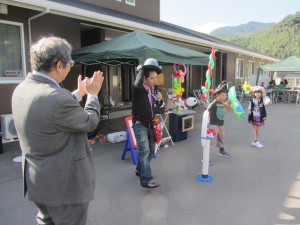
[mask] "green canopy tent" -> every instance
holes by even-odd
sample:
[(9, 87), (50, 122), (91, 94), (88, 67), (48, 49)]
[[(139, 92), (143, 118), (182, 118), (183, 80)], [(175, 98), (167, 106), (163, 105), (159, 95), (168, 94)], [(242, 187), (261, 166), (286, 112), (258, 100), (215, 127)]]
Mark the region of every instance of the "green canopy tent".
[(280, 61), (265, 65), (259, 67), (264, 71), (279, 72), (296, 72), (300, 71), (300, 59), (294, 56), (292, 56), (290, 57)]
[(138, 31), (135, 31), (130, 33), (120, 36), (108, 41), (74, 50), (72, 53), (72, 57), (76, 64), (77, 63), (86, 65), (99, 64), (109, 65), (132, 64), (143, 64), (147, 58), (156, 58), (161, 64), (176, 63), (195, 65), (207, 65), (209, 59), (209, 55), (175, 45), (142, 32)]
[(260, 73), (263, 71), (276, 72), (300, 72), (300, 60), (298, 57), (292, 56), (290, 57), (280, 61), (258, 67), (258, 74), (256, 82), (256, 85), (258, 82)]

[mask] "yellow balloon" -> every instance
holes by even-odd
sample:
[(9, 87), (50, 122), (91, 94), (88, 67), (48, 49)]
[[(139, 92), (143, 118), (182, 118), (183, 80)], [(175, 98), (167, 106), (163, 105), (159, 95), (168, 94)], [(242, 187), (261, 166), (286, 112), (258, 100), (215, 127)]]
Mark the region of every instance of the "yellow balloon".
[(177, 89), (176, 88), (173, 92), (175, 93), (173, 94), (180, 95), (180, 91)]

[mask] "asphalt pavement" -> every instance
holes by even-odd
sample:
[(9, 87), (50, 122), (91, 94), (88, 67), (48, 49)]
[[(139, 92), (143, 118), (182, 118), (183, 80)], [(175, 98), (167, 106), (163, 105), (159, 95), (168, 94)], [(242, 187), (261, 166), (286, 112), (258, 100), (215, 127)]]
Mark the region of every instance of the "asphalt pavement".
[[(162, 185), (158, 188), (150, 190), (143, 188), (139, 185), (139, 180), (134, 173), (135, 168), (128, 153), (124, 162), (121, 158), (124, 142), (115, 144), (109, 143), (97, 143), (92, 146), (97, 177), (96, 188), (96, 198), (91, 202), (88, 217), (88, 225), (257, 225), (300, 225), (300, 219), (300, 119), (300, 106), (284, 103), (277, 103), (266, 106), (268, 117), (265, 126), (262, 127), (260, 140), (265, 148), (259, 149), (250, 146), (252, 139), (252, 129), (245, 119), (237, 119), (232, 111), (227, 111), (225, 115), (225, 148), (232, 154), (232, 158), (225, 158), (218, 156), (216, 147), (210, 149), (210, 160), (214, 163), (209, 168), (209, 174), (216, 180), (208, 183), (196, 181), (196, 176), (201, 174), (201, 166), (202, 148), (200, 140), (197, 136), (201, 130), (202, 115), (205, 109), (198, 107), (195, 117), (196, 121), (194, 130), (188, 132), (188, 139), (180, 142), (175, 142), (175, 146), (160, 150), (156, 158), (151, 161), (153, 178)], [(22, 187), (21, 164), (11, 160), (21, 154), (17, 142), (4, 144), (4, 153), (0, 155), (0, 225), (25, 225), (36, 224), (35, 218), (37, 211), (33, 203), (23, 199)]]

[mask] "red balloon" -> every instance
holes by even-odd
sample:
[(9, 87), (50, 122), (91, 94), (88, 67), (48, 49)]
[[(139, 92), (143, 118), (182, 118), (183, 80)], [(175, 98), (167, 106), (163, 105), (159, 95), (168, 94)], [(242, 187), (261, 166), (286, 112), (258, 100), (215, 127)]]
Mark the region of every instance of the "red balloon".
[(213, 50), (212, 55), (213, 60), (215, 60), (216, 56), (215, 55), (215, 50), (214, 52)]

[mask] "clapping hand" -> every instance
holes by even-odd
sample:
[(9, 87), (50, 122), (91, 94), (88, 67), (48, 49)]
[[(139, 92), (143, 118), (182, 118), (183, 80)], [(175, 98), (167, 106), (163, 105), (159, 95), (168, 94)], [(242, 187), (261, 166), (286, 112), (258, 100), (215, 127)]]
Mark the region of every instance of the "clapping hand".
[(104, 79), (103, 72), (99, 71), (94, 72), (94, 73), (92, 78), (86, 78), (85, 85), (87, 92), (87, 93), (92, 94), (98, 95), (99, 91), (100, 92), (102, 85)]
[(82, 75), (79, 75), (78, 78), (78, 85), (77, 90), (80, 96), (82, 97), (86, 95), (87, 94), (86, 85), (86, 77), (83, 81), (82, 79)]

